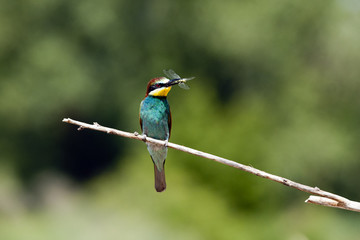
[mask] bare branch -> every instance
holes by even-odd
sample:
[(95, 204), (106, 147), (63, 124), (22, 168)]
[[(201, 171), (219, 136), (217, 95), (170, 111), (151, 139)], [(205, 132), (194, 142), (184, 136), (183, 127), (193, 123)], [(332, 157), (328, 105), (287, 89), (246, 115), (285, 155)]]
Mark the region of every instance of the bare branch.
[(311, 195), (305, 202), (307, 203), (311, 203), (319, 205), (331, 207), (340, 208), (348, 210), (360, 212), (360, 203), (358, 202), (353, 201), (349, 200), (342, 202), (337, 201), (329, 198), (318, 196)]
[(305, 192), (316, 195), (318, 196), (310, 196), (305, 202), (331, 207), (340, 208), (348, 210), (360, 212), (360, 203), (356, 202), (335, 194), (321, 190), (317, 187), (312, 187), (302, 184), (293, 181), (279, 176), (268, 173), (264, 171), (217, 156), (180, 145), (147, 137), (136, 132), (135, 133), (131, 133), (115, 129), (102, 126), (97, 123), (89, 124), (67, 118), (63, 118), (63, 122), (79, 126), (78, 130), (90, 129), (120, 136), (166, 146), (178, 150), (215, 161), (250, 173), (260, 177), (268, 179), (299, 190)]

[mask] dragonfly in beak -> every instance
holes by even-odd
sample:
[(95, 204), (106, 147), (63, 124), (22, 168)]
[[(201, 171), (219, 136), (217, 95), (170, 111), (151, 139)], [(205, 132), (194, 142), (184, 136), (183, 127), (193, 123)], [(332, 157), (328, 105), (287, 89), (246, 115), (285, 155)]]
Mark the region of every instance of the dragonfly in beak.
[(169, 78), (169, 82), (165, 85), (169, 86), (178, 85), (179, 87), (187, 90), (191, 88), (186, 84), (186, 82), (191, 80), (195, 78), (196, 77), (182, 78), (176, 73), (176, 72), (171, 69), (167, 69), (169, 70), (163, 70), (164, 74)]

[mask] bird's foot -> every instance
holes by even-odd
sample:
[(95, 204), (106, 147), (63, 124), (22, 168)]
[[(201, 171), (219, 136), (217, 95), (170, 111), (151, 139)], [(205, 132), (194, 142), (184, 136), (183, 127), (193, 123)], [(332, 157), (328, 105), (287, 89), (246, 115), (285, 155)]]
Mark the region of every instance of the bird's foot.
[(147, 136), (144, 134), (142, 134), (142, 135), (135, 131), (133, 134), (136, 136), (140, 136), (142, 141), (146, 142), (146, 140)]
[(164, 145), (166, 147), (168, 147), (168, 143), (169, 143), (168, 139), (166, 139)]

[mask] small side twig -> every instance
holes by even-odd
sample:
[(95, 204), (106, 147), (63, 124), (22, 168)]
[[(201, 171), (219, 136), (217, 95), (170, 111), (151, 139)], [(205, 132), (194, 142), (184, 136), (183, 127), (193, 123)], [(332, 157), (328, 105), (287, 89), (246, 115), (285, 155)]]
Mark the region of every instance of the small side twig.
[(137, 132), (131, 133), (115, 129), (102, 126), (97, 123), (89, 124), (67, 118), (61, 120), (66, 123), (77, 125), (79, 126), (78, 130), (90, 129), (133, 139), (165, 146), (208, 159), (239, 169), (263, 178), (280, 183), (286, 186), (305, 192), (312, 194), (317, 196), (311, 196), (304, 202), (325, 206), (338, 208), (360, 212), (360, 202), (356, 202), (335, 194), (322, 190), (317, 187), (312, 187), (302, 184), (293, 181), (255, 168), (250, 166), (245, 165), (217, 156), (180, 145), (165, 141), (155, 139), (141, 135)]

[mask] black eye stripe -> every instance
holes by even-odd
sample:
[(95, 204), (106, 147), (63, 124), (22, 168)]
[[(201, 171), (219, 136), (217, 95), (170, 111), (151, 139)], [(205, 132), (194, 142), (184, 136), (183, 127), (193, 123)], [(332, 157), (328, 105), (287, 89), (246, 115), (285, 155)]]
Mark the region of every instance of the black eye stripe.
[(154, 83), (148, 87), (147, 93), (149, 94), (150, 92), (163, 87), (167, 87), (171, 86), (167, 83), (163, 83), (159, 82), (161, 83), (157, 82), (159, 83)]
[(157, 83), (152, 86), (154, 89), (163, 87), (164, 86), (166, 85), (163, 83)]

